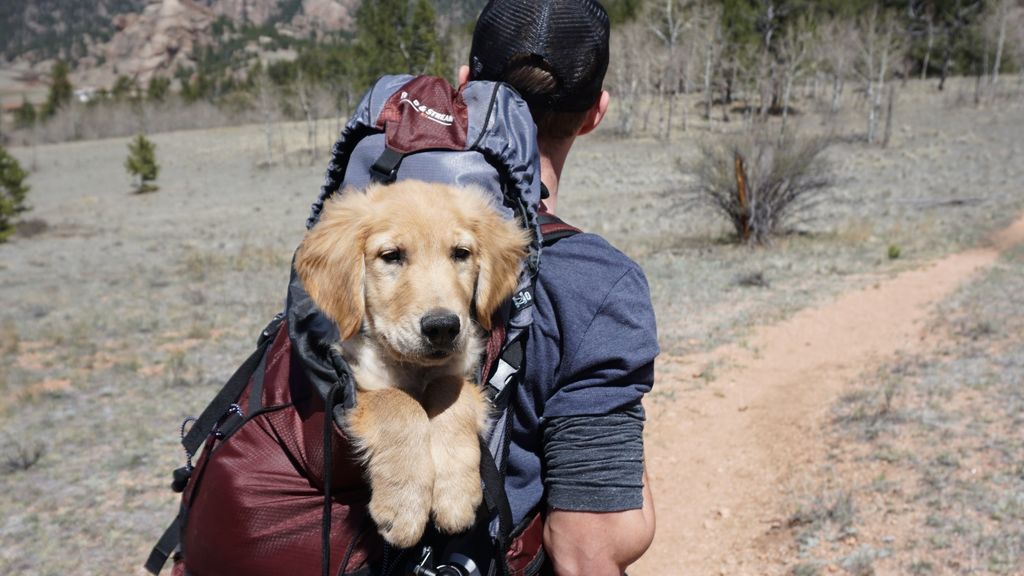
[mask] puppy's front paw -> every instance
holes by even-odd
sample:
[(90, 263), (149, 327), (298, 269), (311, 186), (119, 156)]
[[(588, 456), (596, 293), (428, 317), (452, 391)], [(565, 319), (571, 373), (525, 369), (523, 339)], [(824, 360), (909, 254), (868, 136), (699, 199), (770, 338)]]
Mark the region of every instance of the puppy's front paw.
[(471, 527), (475, 521), (477, 509), (482, 501), (482, 488), (479, 476), (475, 470), (449, 470), (438, 470), (434, 485), (432, 514), (435, 523), (440, 530), (446, 533), (453, 534), (462, 532)]
[(369, 509), (371, 515), (375, 522), (382, 537), (391, 544), (400, 548), (408, 548), (416, 544), (421, 539), (430, 515), (431, 503), (431, 488), (428, 483), (414, 483), (396, 484), (384, 489), (375, 490), (371, 498)]

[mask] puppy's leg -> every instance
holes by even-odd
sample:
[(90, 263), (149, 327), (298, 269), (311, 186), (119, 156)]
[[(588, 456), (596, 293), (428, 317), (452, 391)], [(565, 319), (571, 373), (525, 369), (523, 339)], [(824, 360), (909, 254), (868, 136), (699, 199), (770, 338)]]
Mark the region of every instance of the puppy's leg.
[(460, 378), (452, 378), (448, 380), (432, 383), (425, 396), (427, 412), (430, 417), (431, 450), (436, 474), (433, 490), (432, 515), (437, 526), (444, 532), (453, 533), (461, 532), (473, 525), (476, 510), (482, 500), (482, 489), (479, 471), (480, 453), (479, 437), (485, 427), (487, 418), (487, 404), (476, 386)]
[(347, 428), (361, 453), (372, 492), (369, 510), (382, 536), (393, 545), (404, 548), (415, 545), (422, 536), (430, 514), (435, 473), (430, 447), (430, 427), (426, 412), (417, 400), (397, 388), (380, 390), (360, 390), (356, 406), (348, 419)]

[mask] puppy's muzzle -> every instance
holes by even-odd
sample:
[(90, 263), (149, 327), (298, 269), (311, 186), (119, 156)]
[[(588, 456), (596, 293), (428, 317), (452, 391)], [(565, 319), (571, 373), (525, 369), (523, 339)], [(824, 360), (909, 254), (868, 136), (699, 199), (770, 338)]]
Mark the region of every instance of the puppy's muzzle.
[(460, 318), (455, 314), (447, 310), (433, 310), (421, 317), (421, 333), (427, 340), (433, 349), (435, 355), (446, 355), (452, 351), (455, 341), (461, 330)]

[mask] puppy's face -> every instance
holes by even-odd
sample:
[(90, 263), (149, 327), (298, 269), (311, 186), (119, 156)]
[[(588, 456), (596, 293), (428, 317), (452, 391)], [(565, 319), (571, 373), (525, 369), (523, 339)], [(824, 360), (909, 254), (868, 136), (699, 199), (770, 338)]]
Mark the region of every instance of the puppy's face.
[(520, 262), (526, 253), (527, 235), (514, 223), (500, 218), (479, 191), (406, 180), (391, 186), (372, 186), (364, 193), (350, 190), (326, 205), (318, 225), (307, 234), (297, 256), (296, 268), (310, 296), (319, 307), (338, 324), (342, 339), (349, 338), (361, 329), (396, 360), (426, 365), (440, 364), (467, 349), (468, 339), (479, 336), (473, 320), (489, 330), (491, 315), (516, 286)]

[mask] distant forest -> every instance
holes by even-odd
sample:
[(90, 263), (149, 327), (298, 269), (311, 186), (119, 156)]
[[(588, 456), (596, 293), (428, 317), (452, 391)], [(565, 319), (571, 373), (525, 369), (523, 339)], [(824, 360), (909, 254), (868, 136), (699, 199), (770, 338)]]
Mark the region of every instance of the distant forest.
[[(892, 102), (898, 79), (932, 79), (940, 91), (952, 75), (977, 77), (976, 102), (1009, 83), (1024, 61), (1024, 7), (1016, 0), (609, 0), (604, 2), (613, 22), (612, 60), (605, 85), (619, 96), (618, 131), (627, 134), (639, 129), (669, 139), (681, 116), (685, 131), (690, 111), (678, 103), (681, 96), (702, 101), (700, 116), (709, 121), (716, 111), (726, 123), (737, 110), (746, 118), (787, 117), (796, 100), (805, 99), (835, 115), (853, 94), (867, 105), (868, 141), (876, 139), (886, 101)], [(272, 21), (259, 27), (222, 18), (215, 22), (191, 65), (178, 68), (172, 78), (155, 78), (143, 87), (127, 76), (100, 91), (87, 107), (148, 103), (166, 108), (169, 99), (185, 106), (201, 103), (243, 120), (343, 118), (373, 79), (385, 73), (433, 74), (451, 78), (468, 53), (473, 21), (485, 0), (380, 0), (362, 3), (355, 11), (353, 30), (302, 38), (283, 33)], [(17, 6), (76, 5), (80, 2), (7, 0), (1, 11), (5, 44), (22, 46), (56, 37), (38, 34), (16, 40), (6, 34)], [(66, 104), (51, 97), (44, 112), (23, 106), (16, 120), (23, 130), (56, 115)], [(136, 5), (138, 0), (104, 0), (101, 9), (77, 20), (78, 30), (100, 25), (99, 12)], [(288, 58), (263, 58), (258, 55), (280, 53), (287, 48)]]
[(87, 45), (91, 42), (107, 42), (114, 34), (113, 16), (122, 13), (141, 12), (149, 0), (3, 0), (0, 4), (0, 54), (9, 61), (26, 54), (32, 54), (39, 60), (62, 58), (72, 62), (87, 55)]

